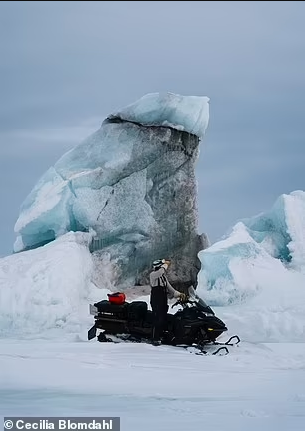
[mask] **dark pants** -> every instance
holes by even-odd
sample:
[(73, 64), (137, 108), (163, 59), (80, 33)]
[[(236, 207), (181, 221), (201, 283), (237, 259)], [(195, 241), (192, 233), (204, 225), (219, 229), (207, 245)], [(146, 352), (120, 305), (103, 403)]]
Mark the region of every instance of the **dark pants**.
[(166, 328), (168, 307), (167, 300), (167, 293), (166, 288), (161, 286), (151, 288), (151, 297), (150, 304), (151, 302), (153, 320), (152, 333), (152, 340), (157, 341), (161, 340), (163, 333)]

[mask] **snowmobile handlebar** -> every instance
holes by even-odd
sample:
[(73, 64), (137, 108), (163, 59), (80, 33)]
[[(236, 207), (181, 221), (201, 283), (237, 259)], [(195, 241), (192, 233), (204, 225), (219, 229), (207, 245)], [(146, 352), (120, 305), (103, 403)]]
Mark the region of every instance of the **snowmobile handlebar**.
[(185, 305), (187, 303), (194, 304), (195, 302), (196, 301), (192, 301), (187, 297), (185, 301), (178, 300), (170, 307), (173, 308), (178, 305)]

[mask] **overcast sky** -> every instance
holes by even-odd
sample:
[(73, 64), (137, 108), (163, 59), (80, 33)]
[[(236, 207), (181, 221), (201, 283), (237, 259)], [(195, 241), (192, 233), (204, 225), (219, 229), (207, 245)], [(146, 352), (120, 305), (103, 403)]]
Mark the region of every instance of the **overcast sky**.
[(106, 115), (134, 101), (146, 93), (164, 91), (187, 95), (204, 95), (210, 97), (210, 123), (203, 142), (196, 170), (199, 188), (200, 231), (205, 231), (214, 243), (240, 218), (251, 216), (269, 209), (280, 194), (304, 188), (305, 172), (305, 6), (304, 2), (250, 2), (151, 1), (135, 2), (22, 2), (2, 1), (0, 8), (0, 256), (10, 254), (15, 240), (14, 227), (21, 203), (42, 174), (64, 153), (98, 128)]

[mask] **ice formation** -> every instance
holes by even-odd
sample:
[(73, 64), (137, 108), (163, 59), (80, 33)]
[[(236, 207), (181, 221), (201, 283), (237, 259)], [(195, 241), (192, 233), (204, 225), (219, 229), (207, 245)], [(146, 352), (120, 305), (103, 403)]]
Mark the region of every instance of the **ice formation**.
[(101, 128), (79, 145), (64, 155), (43, 175), (24, 202), (15, 227), (17, 237), (13, 250), (17, 252), (41, 246), (70, 231), (95, 232), (95, 238), (90, 249), (99, 255), (107, 253), (118, 264), (118, 286), (147, 283), (145, 271), (151, 269), (151, 261), (162, 256), (173, 259), (172, 277), (178, 282), (195, 284), (199, 268), (198, 251), (206, 247), (206, 236), (197, 234), (197, 191), (194, 171), (199, 149), (200, 138), (204, 135), (209, 119), (209, 101), (208, 97), (182, 96), (169, 93), (164, 94), (154, 93), (145, 96), (120, 111), (110, 115), (103, 122)]
[(201, 251), (199, 255), (202, 265), (200, 273), (201, 279), (205, 279), (204, 285), (210, 290), (216, 289), (224, 283), (231, 283), (237, 286), (232, 269), (235, 259), (240, 259), (246, 262), (254, 263), (256, 259), (262, 259), (266, 262), (276, 260), (279, 264), (286, 268), (302, 271), (305, 267), (305, 191), (295, 191), (288, 194), (284, 194), (278, 197), (271, 210), (250, 218), (240, 220), (233, 228), (231, 233), (225, 238), (217, 242), (207, 249)]
[[(79, 337), (82, 333), (82, 329), (91, 323), (88, 313), (88, 302), (97, 300), (102, 296), (106, 296), (111, 278), (105, 279), (105, 288), (94, 285), (93, 270), (93, 260), (88, 248), (91, 234), (78, 232), (70, 232), (43, 247), (16, 254), (0, 259), (0, 338), (6, 337), (39, 338), (44, 337), (53, 338), (64, 337), (65, 332), (70, 337)], [(109, 262), (101, 262), (106, 275), (108, 274)]]
[(198, 275), (198, 293), (212, 305), (224, 309), (219, 314), (226, 320), (230, 321), (231, 329), (242, 333), (244, 337), (258, 342), (266, 339), (270, 341), (285, 340), (297, 340), (304, 339), (305, 331), (305, 309), (304, 305), (305, 293), (305, 191), (295, 191), (288, 194), (284, 194), (278, 197), (271, 210), (251, 218), (240, 220), (233, 228), (229, 235), (206, 249), (198, 252), (202, 267)]
[[(253, 342), (304, 341), (305, 329), (305, 272), (304, 268), (305, 192), (297, 191), (287, 195), (280, 196), (272, 210), (268, 212), (236, 224), (229, 236), (199, 253), (202, 264), (197, 291), (213, 308), (217, 315), (226, 322), (229, 329), (228, 335), (238, 334), (243, 342), (248, 341)], [(0, 338), (56, 339), (63, 340), (86, 340), (88, 330), (92, 325), (92, 317), (89, 313), (89, 304), (107, 298), (107, 293), (113, 290), (116, 277), (115, 266), (109, 255), (105, 255), (102, 260), (90, 253), (88, 246), (91, 241), (91, 233), (70, 232), (61, 236), (43, 247), (19, 253), (0, 259)], [(149, 296), (141, 294), (134, 299), (149, 301)], [(133, 295), (127, 295), (128, 300), (132, 300)], [(169, 308), (171, 313), (178, 310)]]
[(208, 125), (209, 117), (209, 98), (205, 97), (191, 96), (186, 97), (170, 93), (161, 94), (157, 93), (152, 93), (144, 96), (139, 100), (116, 113), (111, 115), (109, 118), (125, 120), (125, 121), (137, 123), (148, 126), (168, 126), (178, 130), (182, 130), (202, 138)]
[[(227, 302), (233, 303), (243, 297), (251, 295), (259, 284), (256, 279), (258, 269), (271, 267), (272, 271), (283, 271), (295, 269), (302, 272), (305, 267), (305, 243), (304, 239), (305, 225), (305, 191), (295, 191), (287, 195), (283, 194), (276, 201), (271, 210), (251, 218), (240, 220), (233, 228), (231, 233), (225, 238), (206, 249), (199, 252), (202, 268), (199, 274), (201, 288), (205, 290), (205, 294), (223, 304)], [(239, 268), (243, 268), (244, 274), (240, 273)]]

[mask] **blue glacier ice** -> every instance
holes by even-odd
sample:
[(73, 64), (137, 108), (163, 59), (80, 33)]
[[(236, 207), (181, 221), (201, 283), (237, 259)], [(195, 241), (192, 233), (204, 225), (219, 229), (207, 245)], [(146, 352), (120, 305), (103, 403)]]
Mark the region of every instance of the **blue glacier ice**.
[(108, 116), (97, 131), (61, 157), (40, 179), (23, 203), (15, 227), (17, 236), (13, 250), (17, 252), (41, 246), (70, 231), (93, 232), (96, 237), (91, 248), (96, 254), (107, 253), (117, 262), (119, 278), (127, 283), (145, 283), (145, 268), (150, 269), (151, 260), (165, 256), (173, 259), (177, 264), (171, 268), (173, 280), (194, 283), (200, 266), (197, 253), (206, 246), (206, 236), (198, 234), (197, 187), (194, 171), (200, 143), (208, 125), (209, 117), (209, 97), (182, 96), (170, 93), (161, 94), (156, 93), (146, 95), (134, 103)]
[(149, 126), (168, 126), (191, 133), (199, 137), (203, 137), (209, 121), (209, 98), (205, 97), (191, 96), (187, 97), (170, 93), (161, 94), (159, 93), (152, 93), (144, 96), (138, 101), (129, 105), (116, 113), (111, 115), (110, 118), (119, 118), (127, 121), (134, 122)]
[(198, 275), (199, 292), (213, 304), (219, 305), (232, 304), (256, 295), (262, 286), (261, 280), (265, 285), (268, 278), (271, 284), (275, 276), (284, 278), (287, 270), (305, 273), (305, 191), (295, 191), (288, 194), (280, 195), (270, 210), (256, 216), (241, 220), (233, 227), (231, 233), (211, 246), (199, 252), (199, 258), (201, 262), (201, 269)]

